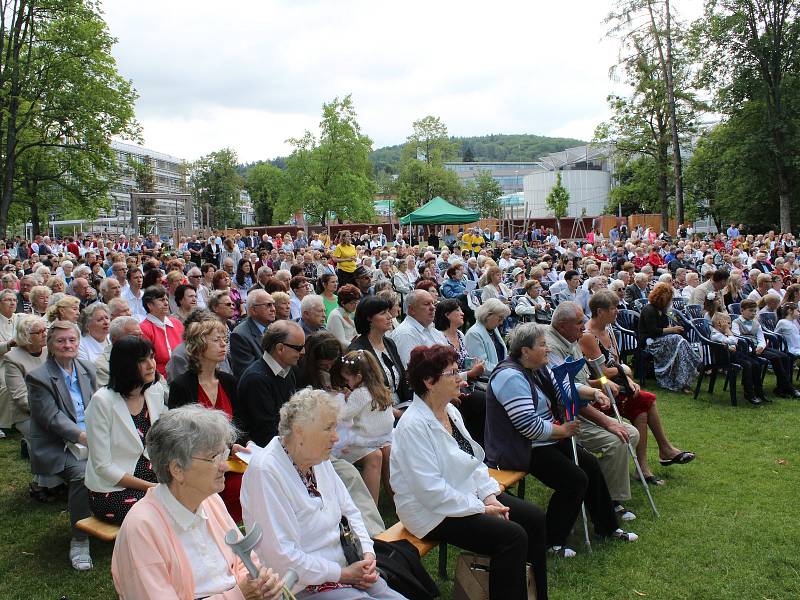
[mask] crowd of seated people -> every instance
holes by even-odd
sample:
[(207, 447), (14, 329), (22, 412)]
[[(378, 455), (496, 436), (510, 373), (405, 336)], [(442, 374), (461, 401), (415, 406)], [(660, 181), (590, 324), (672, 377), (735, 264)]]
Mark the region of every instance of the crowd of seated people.
[[(121, 526), (111, 568), (121, 598), (199, 597), (277, 598), (287, 568), (297, 572), (296, 597), (398, 598), (379, 576), (371, 540), (386, 528), (379, 506), (396, 514), (410, 533), (490, 556), (491, 597), (525, 598), (525, 563), (531, 563), (539, 599), (547, 598), (547, 560), (575, 556), (569, 541), (583, 502), (597, 538), (626, 542), (639, 537), (622, 527), (638, 517), (623, 505), (632, 498), (628, 444), (634, 448), (645, 482), (654, 487), (668, 483), (648, 462), (648, 436), (653, 433), (661, 468), (690, 463), (696, 454), (671, 442), (652, 387), (640, 384), (620, 347), (617, 330), (622, 313), (637, 327), (632, 333), (655, 373), (648, 384), (674, 392), (691, 390), (704, 365), (691, 332), (692, 318), (706, 316), (709, 335), (741, 369), (746, 399), (756, 407), (771, 401), (762, 383), (766, 363), (776, 375), (775, 397), (800, 397), (791, 376), (800, 351), (800, 267), (792, 234), (743, 234), (738, 227), (713, 236), (673, 235), (624, 226), (569, 242), (536, 225), (507, 241), (477, 227), (431, 234), (340, 231), (333, 240), (324, 234), (241, 234), (163, 241), (157, 237), (86, 236), (8, 242), (0, 253), (0, 428), (17, 430), (32, 473), (31, 498), (46, 503), (66, 500), (72, 531), (68, 557), (75, 570), (92, 569), (89, 540), (76, 523), (90, 516)], [(553, 491), (544, 508), (501, 492), (487, 467), (527, 472)], [(221, 539), (236, 523), (259, 524), (265, 534), (256, 552), (259, 574), (252, 580)], [(569, 419), (552, 369), (581, 357), (601, 358), (602, 378), (586, 366), (574, 376), (583, 407)], [(357, 557), (345, 553), (339, 539), (343, 526), (361, 543)], [(231, 453), (250, 460), (245, 475), (228, 470)], [(611, 394), (624, 420), (615, 418)]]

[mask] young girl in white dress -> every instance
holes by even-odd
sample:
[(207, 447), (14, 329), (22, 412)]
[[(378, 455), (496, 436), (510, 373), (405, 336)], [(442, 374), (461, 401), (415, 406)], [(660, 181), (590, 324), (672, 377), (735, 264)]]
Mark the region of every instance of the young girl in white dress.
[(339, 416), (339, 429), (340, 439), (333, 451), (334, 455), (361, 467), (363, 479), (377, 505), (381, 480), (384, 484), (384, 489), (391, 495), (389, 484), (389, 461), (394, 420), (391, 395), (384, 383), (383, 371), (372, 353), (362, 350), (348, 352), (340, 359), (339, 375), (350, 391), (340, 397), (342, 404)]

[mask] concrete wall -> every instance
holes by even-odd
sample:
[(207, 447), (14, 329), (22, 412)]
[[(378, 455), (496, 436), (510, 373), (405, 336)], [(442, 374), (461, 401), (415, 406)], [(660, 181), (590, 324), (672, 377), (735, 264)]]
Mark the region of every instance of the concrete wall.
[(552, 213), (544, 200), (556, 182), (557, 173), (561, 173), (562, 183), (570, 195), (567, 217), (573, 217), (581, 216), (585, 207), (585, 216), (595, 216), (603, 214), (606, 207), (611, 186), (611, 177), (608, 172), (596, 170), (580, 171), (576, 170), (572, 171), (552, 171), (541, 173), (533, 173), (524, 177), (524, 190), (526, 213), (529, 218), (551, 217)]

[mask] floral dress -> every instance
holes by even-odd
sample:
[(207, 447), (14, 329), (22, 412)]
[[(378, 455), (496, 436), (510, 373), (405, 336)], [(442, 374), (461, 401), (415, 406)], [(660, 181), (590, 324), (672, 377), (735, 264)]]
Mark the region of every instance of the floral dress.
[[(97, 492), (89, 491), (90, 506), (93, 513), (97, 518), (120, 526), (123, 520), (133, 505), (144, 497), (146, 491), (127, 488), (123, 490), (112, 492)], [(146, 435), (150, 428), (151, 423), (146, 403), (139, 414), (131, 416), (136, 431), (144, 448)], [(149, 459), (142, 453), (137, 462), (133, 475), (135, 477), (153, 483), (158, 482)]]

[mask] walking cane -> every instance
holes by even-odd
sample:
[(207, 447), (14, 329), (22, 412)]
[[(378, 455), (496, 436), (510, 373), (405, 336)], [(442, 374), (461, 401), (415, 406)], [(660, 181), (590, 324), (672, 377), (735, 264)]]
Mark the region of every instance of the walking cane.
[[(601, 355), (593, 359), (586, 359), (587, 363), (592, 371), (596, 374), (600, 382), (603, 386), (606, 394), (609, 398), (617, 420), (621, 425), (623, 422), (612, 391), (608, 381), (602, 370), (602, 366), (605, 358)], [(627, 445), (630, 455), (634, 462), (639, 479), (643, 486), (647, 496), (653, 512), (656, 517), (660, 516), (655, 504), (648, 484), (643, 475), (642, 470), (634, 449), (630, 441), (625, 445)]]
[[(552, 368), (551, 370), (554, 374), (562, 397), (565, 401), (565, 408), (567, 419), (572, 422), (576, 417), (577, 410), (582, 404), (578, 394), (574, 379), (576, 374), (582, 369), (586, 362), (584, 358), (576, 361), (571, 359), (571, 357), (567, 357), (566, 361), (562, 364)], [(585, 543), (589, 551), (592, 552), (588, 529), (588, 522), (586, 513), (585, 502), (582, 501), (581, 508)], [(580, 468), (577, 453), (577, 443), (574, 435), (570, 437), (572, 446), (575, 466)], [(569, 387), (565, 389), (564, 382), (564, 378), (568, 378), (569, 383)], [(567, 408), (567, 400), (570, 404)]]

